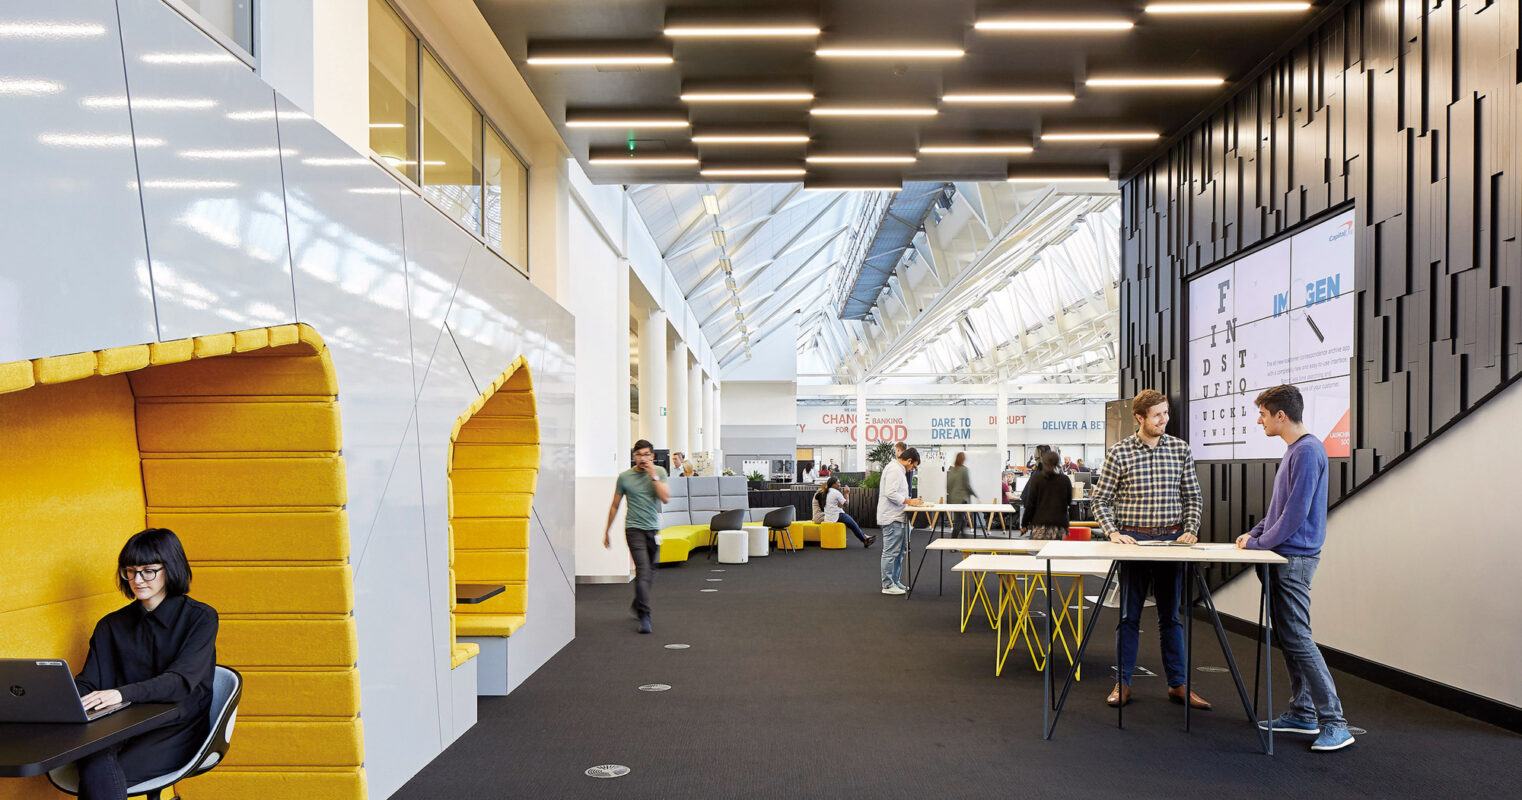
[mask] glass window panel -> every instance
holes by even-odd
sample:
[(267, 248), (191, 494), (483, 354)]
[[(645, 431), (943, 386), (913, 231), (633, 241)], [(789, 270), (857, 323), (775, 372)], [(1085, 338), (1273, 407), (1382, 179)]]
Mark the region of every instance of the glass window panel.
[(385, 0), (370, 0), (369, 31), (369, 148), (414, 183), (418, 181), (418, 41)]
[(236, 44), (250, 55), (254, 55), (253, 38), (253, 0), (180, 0), (181, 4), (197, 14), (209, 25)]
[(432, 55), (426, 51), (423, 56), (423, 121), (422, 184), (425, 194), (449, 215), (471, 230), (481, 231), (482, 171), (482, 117), (469, 99)]
[(485, 137), (485, 238), (501, 255), (518, 268), (527, 271), (527, 170), (495, 131), (488, 126)]

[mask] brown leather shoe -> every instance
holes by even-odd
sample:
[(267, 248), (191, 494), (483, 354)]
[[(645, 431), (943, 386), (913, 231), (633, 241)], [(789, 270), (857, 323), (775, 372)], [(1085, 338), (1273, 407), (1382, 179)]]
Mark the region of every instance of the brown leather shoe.
[(1118, 707), (1131, 701), (1132, 691), (1129, 686), (1117, 683), (1107, 699), (1107, 704), (1112, 707)]
[[(1194, 709), (1205, 710), (1211, 710), (1212, 705), (1197, 694), (1192, 691), (1188, 693), (1190, 707)], [(1186, 689), (1183, 685), (1176, 687), (1172, 687), (1167, 691), (1171, 702), (1178, 704), (1183, 704)]]

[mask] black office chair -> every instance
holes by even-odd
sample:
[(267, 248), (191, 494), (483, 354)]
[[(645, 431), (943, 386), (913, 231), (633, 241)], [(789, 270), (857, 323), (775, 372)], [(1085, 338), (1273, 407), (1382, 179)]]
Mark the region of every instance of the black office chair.
[[(214, 673), (213, 694), (210, 712), (212, 726), (208, 735), (189, 762), (173, 772), (138, 783), (128, 788), (128, 796), (147, 795), (148, 800), (163, 800), (161, 793), (175, 783), (209, 771), (222, 762), (229, 748), (241, 695), (241, 674), (229, 667), (217, 665)], [(77, 796), (79, 783), (78, 771), (74, 762), (47, 772), (48, 778), (54, 787), (67, 794)]]
[(796, 508), (790, 505), (777, 508), (766, 514), (763, 521), (769, 531), (769, 537), (775, 537), (780, 549), (782, 543), (785, 539), (787, 546), (785, 553), (796, 549), (788, 527), (796, 520)]
[(716, 558), (717, 548), (717, 533), (721, 531), (728, 531), (743, 530), (745, 514), (745, 508), (721, 512), (712, 518), (709, 525), (710, 537), (708, 558), (711, 560)]

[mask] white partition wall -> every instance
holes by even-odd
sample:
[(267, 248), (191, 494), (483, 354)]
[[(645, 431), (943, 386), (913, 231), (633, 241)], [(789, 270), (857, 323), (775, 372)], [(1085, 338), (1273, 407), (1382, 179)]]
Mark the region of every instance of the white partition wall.
[(506, 682), (515, 687), (574, 636), (576, 340), (573, 315), (483, 245), (274, 90), (159, 0), (9, 0), (0, 20), (65, 21), (79, 36), (0, 41), (0, 78), (26, 77), (38, 93), (0, 92), (0, 142), (7, 161), (6, 212), (0, 215), (0, 363), (296, 322), (314, 327), (329, 347), (337, 378), (347, 485), (365, 770), (371, 797), (387, 797), (475, 720), (473, 689), (462, 695), (450, 662), (448, 460), (450, 428), (517, 357), (526, 356), (537, 396), (541, 462), (530, 526), (525, 624), (509, 639)]

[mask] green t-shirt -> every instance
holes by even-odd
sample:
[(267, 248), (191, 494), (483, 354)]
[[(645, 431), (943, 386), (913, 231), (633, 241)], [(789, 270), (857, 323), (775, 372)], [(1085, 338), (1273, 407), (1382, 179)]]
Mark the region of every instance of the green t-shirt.
[[(627, 498), (628, 506), (625, 523), (626, 529), (650, 530), (659, 530), (659, 514), (660, 502), (655, 492), (652, 478), (631, 468), (618, 475), (615, 492)], [(666, 470), (658, 465), (652, 465), (654, 480), (666, 481), (667, 476)]]

